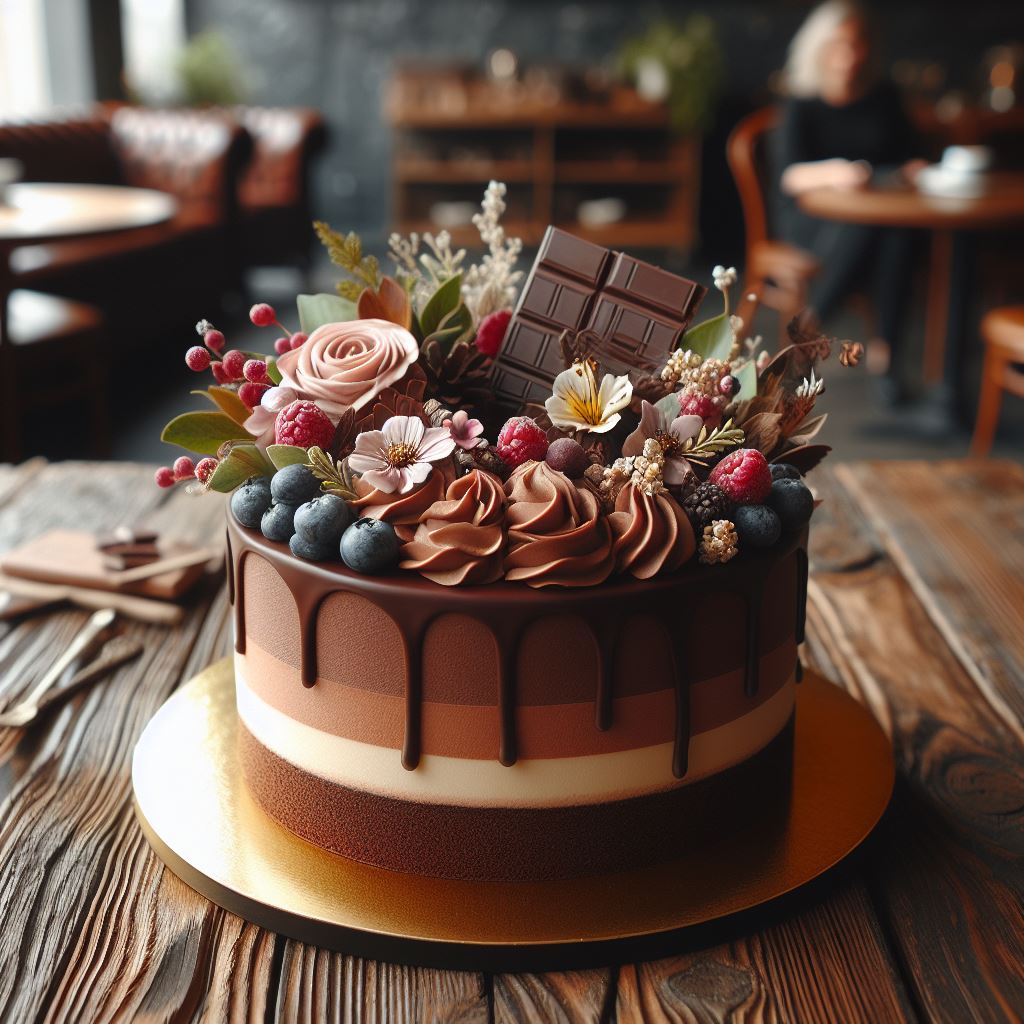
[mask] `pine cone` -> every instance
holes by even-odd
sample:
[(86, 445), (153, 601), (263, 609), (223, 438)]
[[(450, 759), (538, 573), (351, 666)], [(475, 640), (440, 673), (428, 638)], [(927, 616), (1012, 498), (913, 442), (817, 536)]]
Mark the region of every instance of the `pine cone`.
[(399, 385), (401, 392), (395, 387), (387, 388), (380, 392), (369, 406), (364, 407), (365, 414), (356, 422), (356, 433), (382, 428), (385, 422), (392, 417), (398, 415), (419, 417), (426, 427), (432, 426), (429, 417), (425, 414), (422, 400), (424, 392), (425, 379), (416, 365)]
[(701, 537), (705, 528), (717, 520), (729, 520), (734, 509), (734, 503), (717, 485), (706, 482), (701, 484), (683, 500), (682, 506), (690, 521), (696, 536)]
[(443, 426), (445, 420), (451, 419), (454, 412), (435, 399), (431, 398), (424, 403), (423, 410), (433, 427), (439, 428)]
[(427, 377), (427, 393), (444, 405), (454, 408), (469, 408), (486, 400), (490, 394), (490, 359), (471, 343), (460, 340), (446, 354), (437, 342), (428, 342), (423, 346), (419, 363)]

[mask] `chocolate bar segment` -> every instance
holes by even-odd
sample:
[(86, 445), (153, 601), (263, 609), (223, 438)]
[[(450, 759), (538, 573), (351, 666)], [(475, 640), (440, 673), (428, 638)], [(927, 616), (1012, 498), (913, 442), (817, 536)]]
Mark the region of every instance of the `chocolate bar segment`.
[(564, 330), (590, 331), (601, 339), (593, 352), (606, 371), (621, 374), (651, 373), (660, 368), (678, 343), (706, 291), (696, 283), (624, 254), (599, 246), (549, 226), (511, 320), (492, 372), (492, 387), (499, 403), (513, 408), (549, 397), (554, 378), (564, 367), (558, 339)]

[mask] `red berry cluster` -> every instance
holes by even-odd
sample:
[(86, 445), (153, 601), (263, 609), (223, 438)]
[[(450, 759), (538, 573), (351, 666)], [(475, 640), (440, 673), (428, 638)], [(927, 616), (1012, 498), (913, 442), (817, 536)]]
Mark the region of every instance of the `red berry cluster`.
[(155, 483), (162, 488), (170, 488), (176, 483), (184, 480), (195, 479), (205, 485), (208, 481), (219, 464), (217, 459), (212, 457), (204, 458), (196, 465), (189, 456), (181, 456), (169, 467), (165, 466), (158, 469), (155, 474)]

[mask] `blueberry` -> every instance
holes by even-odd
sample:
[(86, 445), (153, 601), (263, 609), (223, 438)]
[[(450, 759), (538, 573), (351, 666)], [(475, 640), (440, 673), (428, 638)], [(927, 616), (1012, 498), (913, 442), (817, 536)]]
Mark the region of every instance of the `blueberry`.
[(787, 463), (774, 463), (770, 465), (770, 469), (772, 480), (789, 479), (798, 480), (802, 479), (801, 472), (794, 466)]
[(349, 506), (341, 497), (331, 494), (322, 494), (297, 508), (294, 523), (295, 532), (313, 546), (337, 549), (343, 533), (352, 523), (354, 516)]
[(801, 480), (787, 479), (773, 481), (768, 503), (778, 515), (785, 530), (793, 530), (801, 528), (810, 518), (813, 511), (813, 497), (809, 489)]
[(782, 525), (779, 517), (773, 509), (765, 505), (748, 505), (737, 507), (732, 518), (740, 543), (741, 550), (745, 547), (769, 547), (775, 544), (781, 535)]
[(270, 482), (264, 477), (252, 477), (235, 490), (230, 500), (231, 510), (240, 524), (251, 529), (259, 528), (263, 514), (271, 505), (271, 493)]
[(343, 534), (340, 546), (341, 556), (345, 564), (351, 569), (360, 573), (375, 574), (383, 572), (395, 566), (398, 562), (400, 544), (394, 529), (390, 524), (368, 517), (364, 517), (355, 521)]
[(337, 558), (336, 549), (332, 546), (328, 548), (310, 544), (299, 535), (295, 534), (289, 539), (289, 546), (293, 555), (306, 560), (315, 561), (331, 561)]
[(275, 473), (270, 482), (270, 490), (274, 499), (297, 507), (317, 496), (321, 491), (320, 483), (307, 465), (293, 464), (287, 466)]
[(262, 533), (267, 539), (283, 543), (287, 543), (295, 532), (294, 521), (296, 513), (296, 506), (275, 501), (262, 517), (261, 524)]

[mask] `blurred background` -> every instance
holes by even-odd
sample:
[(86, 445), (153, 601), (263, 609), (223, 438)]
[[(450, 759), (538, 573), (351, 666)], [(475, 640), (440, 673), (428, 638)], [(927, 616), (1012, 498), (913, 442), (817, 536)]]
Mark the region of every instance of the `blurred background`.
[(868, 345), (860, 371), (827, 379), (830, 442), (839, 457), (950, 457), (973, 451), (1021, 458), (1024, 438), (1024, 305), (1024, 6), (997, 1), (892, 0), (888, 3), (716, 2), (482, 0), (0, 0), (0, 411), (5, 459), (94, 457), (164, 461), (159, 427), (179, 410), (191, 377), (181, 358), (202, 316), (224, 331), (231, 347), (268, 349), (267, 337), (247, 323), (252, 301), (274, 302), (286, 323), (296, 292), (331, 291), (337, 276), (310, 230), (314, 217), (362, 235), (365, 249), (385, 256), (389, 233), (449, 230), (457, 245), (480, 243), (470, 219), (490, 178), (508, 183), (507, 230), (525, 241), (524, 270), (549, 222), (710, 284), (713, 265), (735, 265), (756, 306), (754, 328), (774, 350), (791, 316), (810, 305), (830, 333)]

